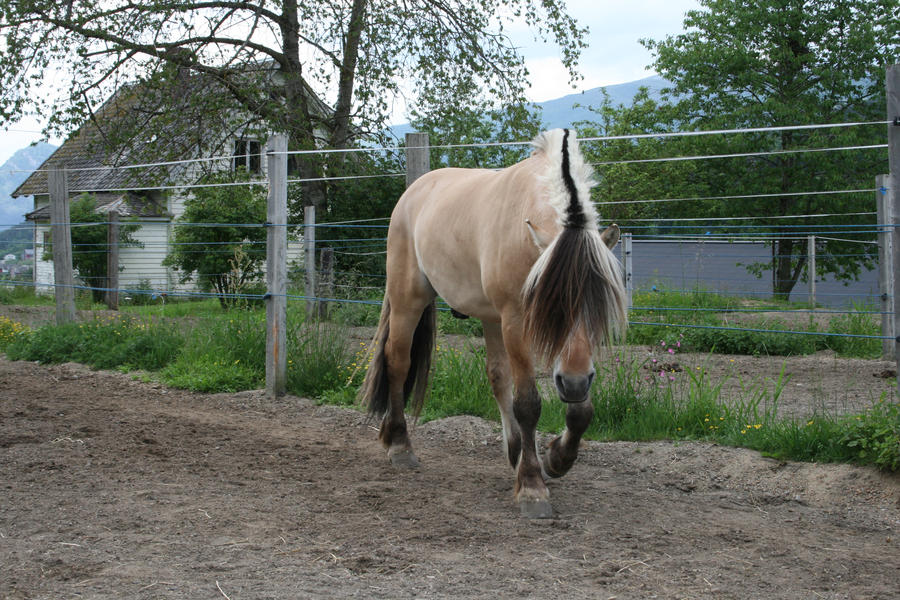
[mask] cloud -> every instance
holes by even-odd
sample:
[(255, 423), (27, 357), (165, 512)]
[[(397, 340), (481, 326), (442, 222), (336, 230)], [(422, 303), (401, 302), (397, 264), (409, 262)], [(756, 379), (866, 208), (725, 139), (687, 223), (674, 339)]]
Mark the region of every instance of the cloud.
[(676, 35), (682, 32), (685, 12), (700, 8), (699, 0), (630, 0), (626, 3), (607, 0), (573, 0), (568, 3), (569, 13), (576, 18), (581, 26), (587, 26), (590, 32), (578, 67), (583, 76), (574, 89), (568, 82), (568, 77), (554, 45), (535, 42), (532, 35), (524, 29), (517, 29), (513, 40), (521, 48), (530, 72), (529, 98), (534, 101), (545, 101), (573, 93), (603, 86), (632, 81), (650, 76), (655, 73), (647, 68), (653, 61), (651, 53), (639, 43), (641, 39), (663, 39), (669, 35)]

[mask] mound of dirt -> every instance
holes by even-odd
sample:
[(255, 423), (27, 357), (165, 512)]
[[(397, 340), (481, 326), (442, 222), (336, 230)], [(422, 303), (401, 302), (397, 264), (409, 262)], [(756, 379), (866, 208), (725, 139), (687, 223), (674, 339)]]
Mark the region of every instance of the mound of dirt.
[(634, 598), (896, 598), (900, 573), (900, 478), (853, 466), (788, 463), (766, 459), (751, 451), (697, 443), (586, 443), (571, 474), (550, 484), (556, 519), (523, 521), (512, 501), (512, 475), (504, 459), (497, 425), (466, 416), (416, 426), (412, 436), (423, 466), (414, 472), (393, 470), (365, 414), (293, 397), (268, 400), (262, 392), (204, 395), (173, 390), (116, 373), (93, 372), (78, 365), (43, 366), (0, 360), (0, 589), (2, 598), (469, 598), (499, 597)]

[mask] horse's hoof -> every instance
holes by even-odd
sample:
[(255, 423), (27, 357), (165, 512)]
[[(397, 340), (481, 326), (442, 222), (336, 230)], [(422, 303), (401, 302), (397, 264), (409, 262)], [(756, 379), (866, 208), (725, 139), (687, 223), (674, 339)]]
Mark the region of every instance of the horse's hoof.
[(529, 519), (546, 519), (553, 518), (553, 510), (549, 501), (545, 500), (528, 500), (520, 502), (520, 511), (522, 516)]
[(420, 467), (420, 463), (418, 459), (412, 451), (408, 449), (404, 449), (389, 454), (390, 461), (394, 467), (404, 469), (416, 469)]
[(574, 463), (574, 460), (564, 462), (561, 464), (553, 465), (550, 456), (550, 450), (542, 461), (542, 473), (544, 476), (545, 482), (552, 478), (559, 478), (564, 476), (570, 469)]

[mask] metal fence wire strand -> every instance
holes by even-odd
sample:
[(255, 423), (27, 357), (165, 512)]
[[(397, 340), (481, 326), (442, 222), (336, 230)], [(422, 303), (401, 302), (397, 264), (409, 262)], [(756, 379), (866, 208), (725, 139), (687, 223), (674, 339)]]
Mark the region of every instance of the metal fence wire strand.
[[(759, 217), (690, 217), (677, 224), (663, 218), (625, 220), (631, 230), (640, 231), (663, 226), (669, 231), (704, 229), (704, 235), (676, 234), (649, 235), (644, 239), (677, 242), (692, 242), (721, 238), (769, 243), (783, 234), (766, 229), (794, 230), (798, 241), (809, 235), (836, 241), (875, 244), (869, 239), (854, 240), (836, 236), (871, 236), (893, 231), (893, 223), (852, 224), (848, 223), (828, 224), (822, 222), (830, 218), (875, 217), (875, 212), (822, 213)], [(362, 257), (384, 255), (385, 238), (363, 237), (372, 229), (387, 229), (388, 217), (316, 223), (171, 223), (173, 227), (186, 226), (210, 228), (240, 227), (253, 228), (289, 227), (298, 230), (302, 227), (347, 236), (316, 239), (316, 246), (328, 245), (336, 255)], [(751, 128), (590, 137), (579, 140), (586, 144), (610, 141), (685, 136), (737, 135), (744, 133), (773, 132), (886, 125), (889, 121), (875, 121)], [(763, 199), (788, 196), (819, 196), (884, 193), (884, 189), (874, 187), (780, 193), (755, 193), (685, 198), (631, 199), (597, 202), (598, 206), (617, 204), (642, 204), (699, 201), (725, 202), (737, 199)], [(633, 312), (759, 313), (764, 312), (824, 314), (886, 315), (888, 311), (871, 309), (843, 310), (832, 308), (725, 308), (650, 306), (633, 306)], [(634, 163), (756, 157), (781, 154), (835, 152), (885, 149), (887, 144), (866, 145), (694, 156), (663, 157), (594, 163), (599, 166)], [(175, 298), (214, 298), (223, 294), (174, 287), (158, 281), (153, 291), (125, 285), (114, 288), (73, 285), (68, 287), (79, 290)], [(125, 192), (174, 190), (188, 192), (193, 189), (241, 186), (271, 186), (269, 178), (240, 182), (202, 183), (164, 183), (157, 186), (87, 190), (73, 190), (69, 193)], [(894, 339), (889, 336), (799, 331), (758, 328), (632, 321), (633, 325), (672, 327), (877, 339)], [(204, 163), (229, 164), (236, 157), (229, 155), (181, 160), (80, 168), (69, 171), (154, 169)], [(260, 153), (260, 160), (276, 155), (392, 152), (397, 153), (421, 150), (426, 146), (389, 146)], [(335, 270), (329, 276), (348, 279), (333, 281), (332, 289), (369, 294), (382, 289), (379, 285), (358, 285), (356, 278), (384, 279), (382, 274)], [(217, 250), (217, 246), (232, 246), (234, 242), (182, 242), (144, 241), (144, 249), (166, 248), (178, 245), (186, 252), (228, 254), (231, 249)], [(280, 295), (290, 300), (335, 303), (380, 305), (380, 300), (288, 293)], [(407, 174), (390, 172), (350, 176), (327, 176), (303, 179), (286, 178), (285, 184), (323, 181), (334, 182), (400, 177)], [(427, 149), (483, 148), (528, 145), (524, 140), (486, 143), (435, 145)], [(48, 282), (0, 280), (3, 285), (55, 290), (60, 285)], [(764, 220), (776, 221), (795, 219), (815, 220), (809, 224), (729, 224), (722, 221)], [(73, 244), (76, 253), (106, 253), (110, 243)], [(672, 288), (665, 291), (691, 294), (704, 293), (738, 294), (752, 296), (758, 292), (689, 290)], [(821, 253), (817, 260), (871, 257), (875, 254)], [(92, 223), (50, 223), (42, 225), (51, 228), (61, 225), (73, 227), (108, 226), (109, 222), (100, 219)], [(258, 300), (273, 296), (268, 294), (235, 293), (225, 297)], [(877, 294), (865, 295), (847, 293), (848, 298), (879, 298)], [(141, 250), (117, 243), (120, 253)], [(39, 260), (43, 243), (35, 246), (35, 261)], [(245, 240), (244, 245), (264, 246), (265, 242)], [(816, 292), (821, 296), (843, 296), (839, 293)], [(226, 273), (203, 273), (205, 277)], [(712, 280), (725, 283), (725, 277)]]

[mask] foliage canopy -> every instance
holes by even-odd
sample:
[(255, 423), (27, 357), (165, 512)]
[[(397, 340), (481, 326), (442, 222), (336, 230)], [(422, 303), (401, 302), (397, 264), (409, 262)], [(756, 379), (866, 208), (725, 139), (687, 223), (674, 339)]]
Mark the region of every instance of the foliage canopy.
[[(104, 299), (108, 278), (108, 225), (104, 222), (108, 216), (97, 214), (97, 200), (92, 194), (82, 194), (70, 202), (70, 223), (83, 225), (71, 227), (72, 257), (73, 268), (77, 271), (79, 279), (90, 288), (93, 301), (100, 302)], [(119, 224), (119, 246), (142, 247), (141, 243), (132, 235), (142, 227), (135, 223), (126, 222)], [(53, 260), (52, 243), (45, 246), (42, 260)]]
[[(0, 116), (11, 121), (27, 113), (51, 114), (50, 132), (65, 133), (86, 120), (116, 89), (139, 82), (144, 90), (139, 113), (148, 117), (118, 125), (128, 130), (109, 139), (140, 140), (153, 157), (170, 155), (173, 149), (196, 150), (196, 146), (170, 143), (162, 126), (167, 118), (177, 123), (175, 135), (203, 140), (202, 129), (225, 113), (229, 131), (284, 131), (290, 136), (290, 149), (345, 148), (361, 135), (382, 133), (397, 98), (406, 97), (421, 114), (438, 115), (454, 106), (480, 110), (522, 104), (528, 71), (507, 30), (523, 23), (539, 38), (556, 44), (573, 81), (577, 79), (576, 66), (587, 32), (566, 14), (563, 0), (463, 0), (406, 2), (361, 0), (243, 0), (134, 2), (127, 0), (0, 0), (0, 36), (6, 40), (0, 61)], [(339, 155), (325, 162), (318, 155), (297, 160), (300, 178), (319, 179), (325, 170), (338, 175), (344, 159)], [(304, 185), (304, 204), (324, 204), (326, 191), (321, 181)], [(51, 73), (61, 73), (59, 94), (47, 93), (43, 86)], [(140, 130), (152, 122), (154, 137)], [(184, 94), (186, 89), (203, 90), (207, 93)]]
[[(642, 42), (654, 55), (654, 69), (672, 84), (660, 101), (640, 93), (631, 107), (601, 106), (593, 132), (608, 134), (656, 133), (878, 121), (870, 126), (614, 141), (594, 150), (593, 159), (601, 162), (684, 156), (745, 155), (694, 162), (621, 163), (601, 166), (610, 199), (728, 198), (720, 200), (615, 205), (604, 212), (618, 218), (655, 219), (650, 226), (658, 232), (689, 216), (725, 218), (716, 224), (770, 239), (772, 262), (750, 267), (758, 274), (771, 268), (774, 295), (785, 299), (805, 273), (807, 234), (836, 225), (862, 225), (872, 222), (872, 208), (872, 192), (831, 194), (842, 190), (871, 190), (876, 175), (888, 171), (884, 149), (808, 152), (817, 149), (854, 147), (884, 143), (884, 66), (900, 61), (900, 2), (896, 0), (761, 0), (749, 3), (738, 0), (700, 0), (701, 9), (687, 12), (683, 34)], [(849, 241), (818, 240), (816, 250), (832, 257), (817, 261), (818, 275), (829, 273), (839, 279), (853, 278), (875, 259), (874, 248)], [(832, 218), (778, 219), (787, 215), (845, 214)], [(872, 239), (872, 232), (866, 237), (840, 234), (840, 238)], [(763, 151), (774, 152), (764, 156), (748, 156)], [(695, 231), (677, 228), (678, 234)]]

